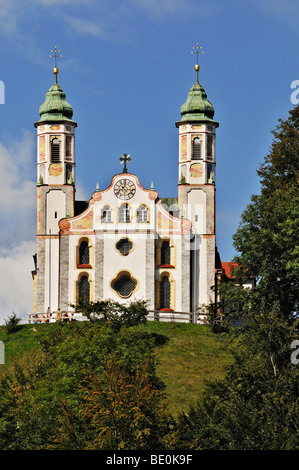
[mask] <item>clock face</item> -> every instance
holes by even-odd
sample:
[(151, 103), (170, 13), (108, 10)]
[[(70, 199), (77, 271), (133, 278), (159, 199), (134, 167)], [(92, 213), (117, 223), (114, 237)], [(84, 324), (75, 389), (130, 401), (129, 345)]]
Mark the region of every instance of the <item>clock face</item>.
[(131, 180), (125, 178), (120, 180), (115, 184), (114, 188), (114, 192), (116, 196), (120, 199), (125, 200), (131, 199), (134, 195), (136, 191), (136, 188), (134, 184)]

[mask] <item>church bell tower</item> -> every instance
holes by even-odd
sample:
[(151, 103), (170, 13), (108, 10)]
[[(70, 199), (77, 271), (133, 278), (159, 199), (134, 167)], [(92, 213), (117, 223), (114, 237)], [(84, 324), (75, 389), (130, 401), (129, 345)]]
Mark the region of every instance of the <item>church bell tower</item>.
[(36, 290), (35, 294), (36, 302), (36, 312), (39, 313), (56, 311), (60, 307), (59, 294), (59, 276), (60, 264), (59, 259), (60, 239), (58, 222), (61, 218), (74, 216), (75, 170), (75, 150), (74, 146), (76, 122), (72, 120), (73, 110), (71, 105), (67, 102), (65, 93), (57, 82), (58, 70), (56, 62), (58, 56), (56, 46), (54, 52), (55, 64), (54, 71), (55, 82), (48, 91), (44, 102), (39, 109), (40, 119), (35, 124), (37, 131), (37, 223)]
[(198, 80), (198, 73), (200, 68), (198, 64), (198, 56), (201, 48), (197, 44), (192, 53), (197, 53), (197, 64), (195, 65), (196, 81), (189, 91), (186, 102), (182, 106), (180, 111), (181, 120), (175, 123), (179, 131), (179, 167), (178, 200), (181, 216), (187, 218), (192, 221), (193, 238), (191, 242), (191, 272), (192, 294), (192, 310), (200, 309), (202, 304), (207, 304), (214, 300), (212, 288), (215, 284), (215, 169), (216, 162), (215, 155), (215, 148), (216, 128), (220, 125), (213, 119), (214, 113), (214, 108), (207, 98), (206, 92)]

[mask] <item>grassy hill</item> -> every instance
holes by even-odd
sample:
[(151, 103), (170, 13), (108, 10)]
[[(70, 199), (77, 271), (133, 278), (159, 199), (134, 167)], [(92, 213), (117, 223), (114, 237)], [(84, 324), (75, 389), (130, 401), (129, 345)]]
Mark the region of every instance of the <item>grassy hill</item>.
[[(224, 376), (226, 367), (233, 362), (232, 356), (230, 352), (228, 340), (225, 334), (213, 334), (208, 327), (203, 325), (157, 322), (148, 322), (144, 325), (140, 325), (136, 328), (146, 331), (154, 335), (157, 344), (156, 351), (159, 363), (157, 373), (166, 385), (166, 395), (170, 405), (170, 410), (175, 414), (181, 411), (186, 411), (192, 403), (196, 402), (203, 392), (206, 381), (213, 381)], [(2, 372), (13, 361), (40, 349), (40, 340), (51, 330), (59, 329), (59, 324), (39, 324), (35, 325), (23, 325), (21, 329), (15, 333), (8, 335), (5, 326), (0, 327), (0, 339), (5, 343), (5, 365), (0, 365)]]

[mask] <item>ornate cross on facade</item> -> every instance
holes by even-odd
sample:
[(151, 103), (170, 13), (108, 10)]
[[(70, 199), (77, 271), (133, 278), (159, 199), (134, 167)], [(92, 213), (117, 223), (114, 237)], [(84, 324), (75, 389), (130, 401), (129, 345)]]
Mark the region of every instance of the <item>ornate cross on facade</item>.
[(198, 63), (198, 55), (199, 53), (203, 54), (204, 52), (198, 49), (202, 49), (202, 46), (199, 46), (197, 42), (195, 47), (194, 45), (193, 47), (193, 51), (191, 51), (191, 54), (196, 54), (197, 56), (197, 62), (195, 66), (196, 74), (196, 81), (198, 84), (198, 72), (200, 68), (199, 64)]
[(54, 50), (51, 50), (51, 52), (53, 55), (50, 54), (50, 58), (54, 58), (55, 62), (55, 66), (53, 70), (53, 71), (55, 75), (55, 84), (57, 84), (57, 75), (59, 71), (58, 67), (57, 66), (57, 60), (58, 56), (60, 58), (63, 56), (59, 54), (56, 53), (60, 53), (60, 50), (57, 50), (57, 46), (55, 46)]
[(124, 165), (123, 173), (127, 173), (128, 172), (127, 169), (127, 165), (126, 167), (127, 162), (131, 161), (130, 155), (127, 155), (125, 152), (124, 155), (121, 156), (120, 160), (121, 164), (123, 161)]

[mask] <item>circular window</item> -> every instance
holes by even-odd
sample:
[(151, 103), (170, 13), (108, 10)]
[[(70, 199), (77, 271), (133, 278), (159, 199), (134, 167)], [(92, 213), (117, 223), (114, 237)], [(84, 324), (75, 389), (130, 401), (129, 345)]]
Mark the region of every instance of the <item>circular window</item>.
[(131, 277), (129, 273), (124, 272), (114, 280), (111, 285), (112, 287), (117, 293), (120, 297), (130, 297), (130, 296), (135, 289), (137, 284), (136, 280)]
[(132, 250), (133, 246), (132, 242), (127, 238), (123, 238), (116, 243), (116, 248), (123, 256), (127, 256), (130, 252)]

